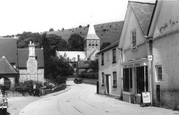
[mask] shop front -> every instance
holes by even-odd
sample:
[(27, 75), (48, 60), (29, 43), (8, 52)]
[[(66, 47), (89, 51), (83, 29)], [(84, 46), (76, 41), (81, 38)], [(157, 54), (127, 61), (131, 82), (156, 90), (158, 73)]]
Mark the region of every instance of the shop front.
[(148, 92), (149, 90), (149, 80), (148, 75), (149, 77), (148, 66), (148, 61), (145, 57), (144, 59), (136, 60), (129, 61), (121, 63), (123, 72), (123, 101), (140, 104), (141, 102), (141, 93), (144, 92)]

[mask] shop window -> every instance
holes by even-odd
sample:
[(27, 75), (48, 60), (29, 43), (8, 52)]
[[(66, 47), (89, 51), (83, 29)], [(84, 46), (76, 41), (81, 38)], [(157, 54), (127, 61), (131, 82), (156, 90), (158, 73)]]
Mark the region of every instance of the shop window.
[(117, 88), (117, 76), (116, 72), (113, 72), (113, 88)]
[(102, 71), (102, 86), (104, 86), (104, 73)]
[(147, 66), (143, 66), (139, 67), (136, 67), (137, 82), (137, 93), (140, 93), (148, 91), (148, 73)]
[(116, 49), (113, 49), (112, 53), (113, 59), (113, 63), (116, 63)]
[(104, 53), (102, 53), (101, 56), (101, 65), (104, 65)]
[(135, 30), (131, 32), (131, 36), (132, 44), (132, 48), (135, 49), (137, 45), (136, 36), (136, 30)]
[(162, 66), (156, 66), (157, 78), (158, 81), (162, 81)]
[(132, 90), (132, 68), (124, 68), (123, 71), (123, 85), (124, 91), (129, 92), (133, 91)]

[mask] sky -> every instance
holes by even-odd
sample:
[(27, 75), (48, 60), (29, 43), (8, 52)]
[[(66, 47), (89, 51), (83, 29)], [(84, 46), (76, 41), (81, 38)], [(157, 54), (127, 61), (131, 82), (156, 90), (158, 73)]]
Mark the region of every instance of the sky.
[[(124, 19), (127, 7), (128, 0), (0, 0), (0, 36), (10, 35), (14, 34), (15, 35), (19, 33), (31, 31), (32, 32), (41, 32), (48, 31), (51, 27), (55, 30), (61, 30), (62, 28), (67, 29), (78, 27), (80, 25), (84, 26), (88, 25), (91, 21), (92, 19), (93, 24), (98, 24), (112, 22), (125, 20)], [(155, 0), (141, 0), (139, 1), (150, 2)], [(140, 0), (136, 0), (134, 1), (138, 1)]]

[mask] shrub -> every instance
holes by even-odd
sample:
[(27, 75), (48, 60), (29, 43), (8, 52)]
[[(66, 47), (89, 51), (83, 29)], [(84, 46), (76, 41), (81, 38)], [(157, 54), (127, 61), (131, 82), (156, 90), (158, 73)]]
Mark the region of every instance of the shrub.
[(94, 79), (98, 79), (98, 73), (81, 73), (81, 75), (80, 73), (78, 77), (81, 78)]
[(41, 86), (42, 88), (42, 83), (40, 82), (33, 81), (31, 80), (27, 80), (29, 81), (21, 82), (19, 84), (15, 85), (15, 91), (16, 91), (22, 94), (23, 95), (25, 95), (27, 93), (30, 95), (34, 94), (33, 93), (33, 84), (35, 83), (36, 84), (36, 88), (39, 89)]

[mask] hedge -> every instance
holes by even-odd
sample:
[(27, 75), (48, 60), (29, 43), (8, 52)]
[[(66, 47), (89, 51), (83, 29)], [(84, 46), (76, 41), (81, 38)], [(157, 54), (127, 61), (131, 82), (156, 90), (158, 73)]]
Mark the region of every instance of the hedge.
[(81, 78), (94, 79), (98, 79), (98, 73), (81, 73), (81, 75), (80, 73), (78, 77)]

